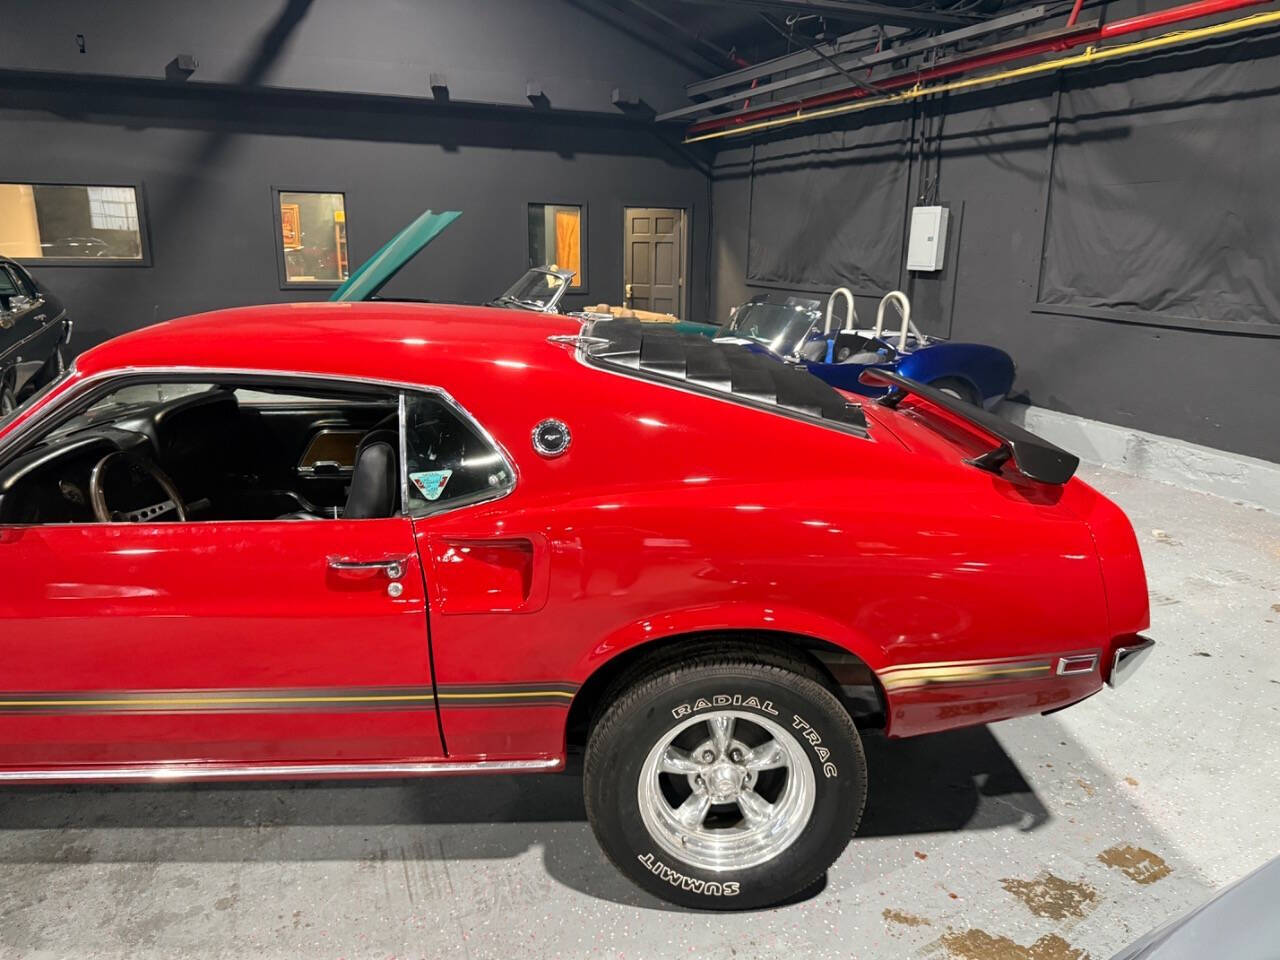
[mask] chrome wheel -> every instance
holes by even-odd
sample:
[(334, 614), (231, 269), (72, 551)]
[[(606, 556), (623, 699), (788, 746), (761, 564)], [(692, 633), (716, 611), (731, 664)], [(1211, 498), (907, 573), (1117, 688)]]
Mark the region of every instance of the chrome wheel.
[(649, 834), (666, 853), (690, 865), (708, 871), (742, 870), (769, 861), (787, 849), (801, 835), (813, 812), (816, 790), (813, 768), (799, 740), (777, 722), (754, 713), (726, 710), (699, 714), (680, 723), (659, 739), (643, 763), (638, 784), (639, 811)]

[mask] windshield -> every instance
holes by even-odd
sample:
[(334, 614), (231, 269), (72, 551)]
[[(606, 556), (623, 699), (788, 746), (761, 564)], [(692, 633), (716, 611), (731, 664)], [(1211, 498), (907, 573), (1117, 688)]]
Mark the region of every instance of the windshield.
[(739, 306), (728, 324), (717, 338), (734, 337), (747, 338), (766, 346), (775, 353), (784, 356), (793, 355), (803, 342), (818, 313), (803, 303), (776, 304), (767, 302), (753, 301)]
[(499, 298), (495, 302), (499, 304), (522, 307), (528, 309), (542, 311), (551, 311), (565, 291), (570, 277), (558, 272), (537, 268), (529, 270)]

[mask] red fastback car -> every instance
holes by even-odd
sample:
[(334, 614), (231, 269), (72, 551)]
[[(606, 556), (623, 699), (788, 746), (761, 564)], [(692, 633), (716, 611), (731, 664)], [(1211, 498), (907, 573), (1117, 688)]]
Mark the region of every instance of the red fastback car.
[(972, 406), (902, 379), (885, 400), (855, 402), (798, 368), (703, 338), (638, 323), (380, 301), (243, 308), (167, 322), (96, 347), (0, 428), (0, 783), (402, 776), (556, 770), (581, 746), (587, 811), (604, 850), (625, 874), (656, 895), (697, 907), (744, 907), (781, 901), (817, 881), (856, 831), (867, 793), (860, 727), (902, 737), (1067, 707), (1126, 675), (1149, 648), (1147, 594), (1138, 546), (1121, 510), (1074, 478), (1075, 458)]

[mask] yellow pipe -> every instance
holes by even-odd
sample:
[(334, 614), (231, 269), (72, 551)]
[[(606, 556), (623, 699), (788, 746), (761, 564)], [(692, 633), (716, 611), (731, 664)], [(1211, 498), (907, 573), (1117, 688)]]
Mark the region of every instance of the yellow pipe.
[(1069, 69), (1143, 52), (1276, 24), (1280, 24), (1280, 11), (1272, 11), (1194, 29), (1173, 31), (1156, 37), (1099, 49), (1091, 45), (1079, 54), (1011, 69), (992, 74), (945, 82), (929, 86), (917, 85), (902, 92), (807, 112), (799, 111), (795, 114), (730, 128), (686, 138), (683, 142), (687, 144), (740, 135), (912, 100), (932, 94), (962, 90), (1004, 81)]

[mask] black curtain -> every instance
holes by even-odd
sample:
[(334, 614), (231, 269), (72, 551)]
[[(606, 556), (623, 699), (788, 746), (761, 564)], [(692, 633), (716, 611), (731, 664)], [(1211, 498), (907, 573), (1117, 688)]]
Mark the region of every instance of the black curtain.
[(1075, 72), (1065, 77), (1050, 189), (1039, 298), (1044, 303), (1155, 313), (1168, 317), (1255, 326), (1280, 324), (1280, 57), (1276, 38), (1261, 38), (1195, 53), (1191, 67), (1157, 58), (1142, 63)]
[(747, 266), (747, 281), (828, 290), (842, 284), (872, 295), (896, 288), (899, 275), (909, 171), (910, 111), (899, 110), (899, 117), (859, 126), (850, 130), (822, 132), (756, 146), (751, 187)]

